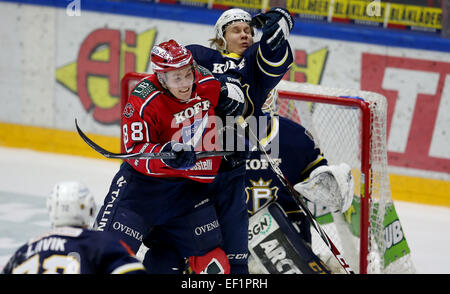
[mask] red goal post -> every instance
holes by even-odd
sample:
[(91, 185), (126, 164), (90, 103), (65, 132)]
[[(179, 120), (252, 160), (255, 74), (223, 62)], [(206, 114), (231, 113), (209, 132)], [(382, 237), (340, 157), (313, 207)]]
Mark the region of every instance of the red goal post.
[[(359, 98), (342, 97), (302, 92), (296, 92), (285, 90), (278, 90), (279, 99), (284, 99), (296, 101), (303, 101), (311, 103), (317, 103), (358, 108), (361, 113), (360, 124), (361, 122), (361, 156), (360, 175), (361, 179), (360, 184), (360, 242), (359, 265), (360, 273), (364, 274), (367, 273), (367, 268), (369, 249), (369, 234), (370, 230), (369, 215), (369, 203), (371, 194), (370, 185), (370, 168), (371, 120), (371, 112), (369, 107), (369, 103)], [(287, 111), (281, 109), (280, 115), (294, 119)], [(297, 122), (301, 123), (301, 119)]]

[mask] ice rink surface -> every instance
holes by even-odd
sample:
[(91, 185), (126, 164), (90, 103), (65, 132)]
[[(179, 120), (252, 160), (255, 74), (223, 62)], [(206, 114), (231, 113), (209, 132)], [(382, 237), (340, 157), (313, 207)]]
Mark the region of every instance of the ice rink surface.
[[(60, 181), (73, 180), (85, 183), (94, 195), (98, 205), (102, 203), (114, 174), (118, 169), (121, 162), (113, 160), (99, 160), (82, 157), (40, 152), (24, 149), (0, 148), (0, 270), (4, 265), (12, 253), (30, 238), (46, 231), (50, 228), (45, 203), (45, 198), (50, 192), (54, 184)], [(395, 206), (407, 240), (411, 250), (412, 259), (418, 273), (423, 274), (450, 274), (450, 208), (395, 201)]]

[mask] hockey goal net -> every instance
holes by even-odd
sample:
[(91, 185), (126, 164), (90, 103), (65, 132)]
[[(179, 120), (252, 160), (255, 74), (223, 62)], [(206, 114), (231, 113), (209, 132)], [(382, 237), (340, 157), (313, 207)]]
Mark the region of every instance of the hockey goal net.
[[(329, 164), (347, 163), (351, 166), (355, 184), (354, 199), (351, 208), (344, 214), (331, 213), (324, 207), (318, 207), (308, 203), (311, 210), (328, 235), (355, 272), (360, 273), (414, 273), (415, 269), (412, 263), (408, 246), (392, 200), (387, 168), (386, 126), (387, 103), (384, 96), (376, 93), (363, 91), (331, 88), (301, 83), (282, 81), (277, 87), (279, 95), (279, 114), (299, 123), (306, 127), (313, 135)], [(342, 272), (340, 267), (323, 241), (313, 230), (312, 249), (335, 272)], [(131, 90), (146, 74), (137, 73), (128, 73), (121, 79), (121, 106), (123, 110)]]
[[(329, 164), (337, 164), (344, 162), (350, 165), (355, 182), (354, 200), (350, 209), (344, 214), (331, 213), (324, 207), (317, 207), (309, 203), (310, 208), (327, 233), (355, 272), (364, 273), (415, 273), (410, 255), (410, 251), (393, 203), (390, 187), (387, 166), (386, 134), (387, 102), (385, 97), (376, 93), (356, 90), (329, 88), (310, 84), (282, 81), (277, 87), (279, 95), (279, 114), (300, 123), (312, 133)], [(339, 271), (339, 266), (334, 265), (334, 258), (318, 235), (313, 234), (312, 248), (334, 271)]]

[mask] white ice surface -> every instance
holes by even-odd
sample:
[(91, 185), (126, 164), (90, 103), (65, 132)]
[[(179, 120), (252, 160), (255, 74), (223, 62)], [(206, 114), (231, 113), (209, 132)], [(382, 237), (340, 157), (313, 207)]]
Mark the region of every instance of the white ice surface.
[[(40, 152), (24, 149), (0, 148), (0, 270), (4, 265), (10, 256), (16, 249), (30, 238), (49, 229), (49, 224), (45, 206), (45, 198), (57, 181), (74, 180), (85, 183), (93, 193), (98, 205), (102, 203), (114, 175), (119, 168), (120, 162), (111, 160), (99, 160), (82, 157)], [(412, 259), (418, 273), (429, 274), (450, 274), (450, 208), (395, 201), (396, 209), (412, 254)]]

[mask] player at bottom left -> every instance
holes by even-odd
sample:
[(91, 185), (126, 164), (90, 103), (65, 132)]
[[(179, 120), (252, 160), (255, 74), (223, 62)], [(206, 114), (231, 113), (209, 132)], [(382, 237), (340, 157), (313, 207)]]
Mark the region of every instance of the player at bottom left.
[(2, 274), (146, 274), (147, 272), (142, 264), (125, 243), (111, 234), (106, 234), (92, 230), (87, 227), (92, 223), (95, 210), (95, 201), (88, 188), (79, 182), (69, 181), (56, 184), (47, 199), (47, 204), (52, 230), (31, 239), (13, 254), (3, 269)]

